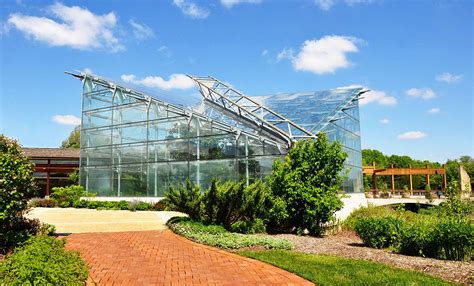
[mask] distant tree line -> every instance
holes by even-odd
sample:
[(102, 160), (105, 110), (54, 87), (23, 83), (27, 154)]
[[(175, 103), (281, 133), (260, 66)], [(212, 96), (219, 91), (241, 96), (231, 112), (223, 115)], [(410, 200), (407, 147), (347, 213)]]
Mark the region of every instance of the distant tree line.
[[(426, 160), (417, 160), (405, 155), (386, 155), (377, 150), (369, 149), (362, 149), (362, 160), (364, 166), (368, 166), (375, 162), (377, 168), (389, 168), (392, 164), (396, 168), (406, 168), (410, 167), (417, 168), (423, 168), (427, 166), (431, 168), (439, 168), (443, 167), (443, 164)], [(466, 155), (456, 159), (449, 159), (444, 165), (446, 169), (447, 182), (459, 181), (459, 167), (462, 166), (470, 176), (472, 186), (474, 183), (474, 158)], [(426, 177), (423, 175), (413, 175), (413, 188), (419, 190), (425, 189), (426, 183)], [(430, 181), (431, 189), (442, 189), (443, 179), (442, 175), (430, 175)], [(395, 176), (395, 189), (403, 189), (404, 186), (409, 186), (409, 176)], [(377, 176), (377, 188), (383, 189), (384, 185), (390, 188), (391, 182), (391, 176)], [(364, 176), (364, 187), (371, 187), (371, 180), (370, 176)]]
[(68, 138), (62, 142), (60, 147), (63, 148), (75, 148), (79, 149), (80, 147), (80, 125), (79, 125), (74, 128), (74, 129), (70, 134)]

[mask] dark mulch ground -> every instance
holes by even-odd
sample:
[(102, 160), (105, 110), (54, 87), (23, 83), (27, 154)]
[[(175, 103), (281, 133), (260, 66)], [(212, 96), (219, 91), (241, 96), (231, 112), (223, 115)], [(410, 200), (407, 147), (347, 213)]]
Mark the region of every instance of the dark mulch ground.
[(300, 251), (308, 253), (323, 254), (338, 256), (356, 259), (363, 259), (382, 263), (396, 267), (418, 271), (450, 281), (460, 283), (467, 285), (474, 285), (473, 277), (474, 275), (474, 262), (449, 261), (418, 257), (407, 256), (391, 252), (392, 251), (381, 249), (375, 249), (364, 246), (361, 240), (354, 232), (345, 231), (334, 235), (326, 236), (322, 238), (307, 236), (300, 236), (288, 234), (281, 234), (275, 236), (288, 239), (294, 242), (296, 251)]

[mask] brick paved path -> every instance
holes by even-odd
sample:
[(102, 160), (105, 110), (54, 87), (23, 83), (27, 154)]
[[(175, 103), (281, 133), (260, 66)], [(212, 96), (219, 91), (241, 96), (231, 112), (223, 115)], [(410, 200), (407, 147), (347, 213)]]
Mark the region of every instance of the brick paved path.
[(110, 233), (90, 233), (72, 234), (67, 237), (67, 248), (81, 251), (82, 256), (90, 266), (90, 280), (100, 285), (313, 285), (313, 284), (295, 275), (270, 265), (211, 247), (195, 243), (176, 235), (169, 230), (159, 231), (120, 232)]

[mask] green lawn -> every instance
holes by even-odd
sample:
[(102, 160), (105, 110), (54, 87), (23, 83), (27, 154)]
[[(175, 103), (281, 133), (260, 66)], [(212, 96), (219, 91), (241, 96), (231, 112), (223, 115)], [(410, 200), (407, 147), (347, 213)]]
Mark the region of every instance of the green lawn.
[(269, 263), (305, 278), (319, 285), (456, 285), (418, 272), (399, 269), (387, 266), (383, 264), (360, 260), (350, 259), (331, 256), (301, 253), (292, 251), (276, 250), (270, 250), (266, 251), (240, 251), (239, 254)]

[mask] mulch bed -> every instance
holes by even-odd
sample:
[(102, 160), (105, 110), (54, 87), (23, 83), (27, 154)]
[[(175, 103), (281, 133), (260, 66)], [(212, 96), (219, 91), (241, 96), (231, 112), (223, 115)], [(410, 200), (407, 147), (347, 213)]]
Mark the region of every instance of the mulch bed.
[(331, 235), (320, 238), (308, 236), (300, 236), (288, 234), (280, 234), (275, 236), (288, 239), (295, 243), (295, 250), (307, 253), (324, 254), (356, 259), (362, 259), (381, 263), (400, 268), (419, 271), (434, 276), (450, 281), (467, 285), (474, 285), (473, 277), (474, 275), (474, 262), (450, 261), (440, 260), (428, 258), (408, 256), (395, 253), (388, 250), (380, 249), (375, 249), (364, 246), (361, 239), (353, 232), (349, 231), (344, 231), (335, 235)]

